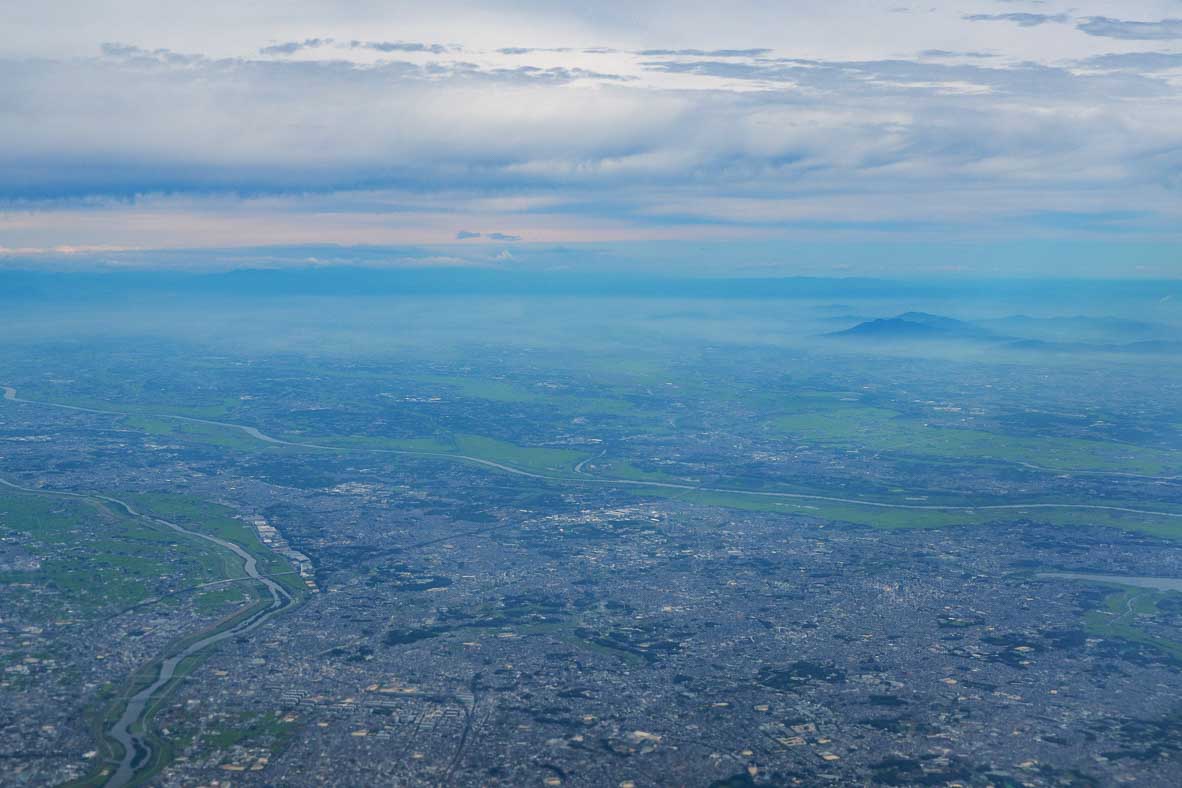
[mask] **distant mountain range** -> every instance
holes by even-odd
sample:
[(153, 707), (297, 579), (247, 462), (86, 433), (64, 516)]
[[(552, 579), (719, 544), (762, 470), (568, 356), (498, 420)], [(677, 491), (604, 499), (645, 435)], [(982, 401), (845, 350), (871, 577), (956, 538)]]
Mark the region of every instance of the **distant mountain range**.
[(849, 337), (875, 339), (998, 339), (997, 335), (987, 329), (974, 324), (952, 318), (920, 312), (909, 312), (890, 318), (881, 318), (860, 323), (850, 328), (828, 334), (835, 337)]
[(995, 344), (1006, 349), (1060, 352), (1182, 353), (1182, 341), (1170, 338), (1178, 333), (1168, 326), (1110, 317), (1072, 317), (1038, 318), (1023, 315), (973, 322), (922, 312), (907, 312), (894, 317), (873, 319), (825, 335), (833, 338), (868, 341), (965, 341)]

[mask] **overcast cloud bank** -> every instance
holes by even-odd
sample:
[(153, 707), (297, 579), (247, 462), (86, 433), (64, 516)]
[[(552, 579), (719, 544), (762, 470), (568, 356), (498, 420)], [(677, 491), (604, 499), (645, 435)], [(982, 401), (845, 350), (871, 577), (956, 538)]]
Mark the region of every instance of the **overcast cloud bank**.
[[(922, 47), (868, 57), (837, 51), (818, 57), (815, 45), (771, 46), (757, 28), (740, 47), (732, 30), (714, 46), (640, 46), (609, 24), (590, 27), (602, 44), (516, 42), (505, 29), (499, 46), (414, 35), (358, 37), (327, 27), (290, 37), (263, 34), (238, 54), (168, 48), (137, 36), (95, 43), (91, 55), (0, 53), (0, 251), (75, 246), (141, 248), (288, 242), (382, 243), (618, 240), (992, 233), (1021, 237), (1088, 234), (1176, 241), (1182, 222), (1182, 52), (1169, 49), (1182, 27), (1158, 2), (1144, 5), (1158, 16), (1128, 21), (1136, 4), (1122, 4), (1121, 19), (1084, 9), (1007, 10), (980, 3), (941, 14)], [(1007, 52), (997, 26), (1044, 39), (1048, 57), (1036, 59)], [(862, 26), (902, 16), (884, 6), (880, 18), (846, 17)], [(711, 45), (711, 30), (701, 29), (696, 40)], [(914, 25), (933, 16), (912, 11)]]

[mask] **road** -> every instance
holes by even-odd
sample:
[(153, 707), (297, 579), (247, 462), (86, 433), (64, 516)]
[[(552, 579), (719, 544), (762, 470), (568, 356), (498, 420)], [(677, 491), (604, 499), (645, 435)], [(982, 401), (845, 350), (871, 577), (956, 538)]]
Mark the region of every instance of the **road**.
[(123, 713), (107, 734), (123, 747), (123, 755), (116, 770), (106, 783), (107, 788), (119, 788), (128, 784), (150, 759), (151, 747), (146, 737), (147, 724), (143, 718), (150, 703), (160, 690), (174, 677), (177, 667), (186, 659), (226, 639), (252, 631), (293, 604), (295, 600), (285, 588), (258, 571), (256, 558), (236, 544), (220, 538), (191, 530), (170, 521), (140, 512), (127, 502), (110, 496), (46, 490), (21, 486), (0, 477), (0, 485), (30, 493), (101, 501), (120, 507), (130, 516), (147, 520), (185, 535), (210, 542), (232, 552), (242, 560), (244, 571), (248, 577), (264, 585), (272, 597), (267, 606), (232, 626), (214, 632), (195, 641), (179, 652), (164, 659), (155, 680), (131, 697)]

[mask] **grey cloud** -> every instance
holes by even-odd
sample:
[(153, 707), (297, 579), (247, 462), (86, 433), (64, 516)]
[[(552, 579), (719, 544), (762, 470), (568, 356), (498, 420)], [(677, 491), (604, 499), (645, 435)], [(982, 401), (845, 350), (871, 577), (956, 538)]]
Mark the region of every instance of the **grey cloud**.
[(485, 234), (486, 237), (492, 240), (507, 242), (515, 242), (521, 240), (521, 236), (517, 235), (507, 234), (499, 232), (490, 232)]
[(140, 55), (147, 52), (140, 47), (113, 42), (105, 42), (100, 45), (100, 50), (104, 56), (111, 57), (131, 57)]
[(655, 49), (643, 50), (637, 53), (642, 56), (650, 57), (657, 56), (692, 56), (734, 58), (747, 58), (764, 56), (772, 52), (772, 49), (760, 48), (750, 49), (722, 49), (712, 50), (690, 49)]
[(118, 60), (163, 63), (174, 65), (183, 65), (197, 63), (207, 59), (202, 55), (194, 54), (177, 53), (167, 49), (156, 49), (150, 50), (136, 46), (117, 43), (104, 43), (99, 47), (104, 57)]
[(1144, 73), (1182, 68), (1182, 52), (1175, 53), (1159, 52), (1133, 52), (1131, 53), (1111, 53), (1093, 56), (1081, 61), (1081, 65), (1104, 69), (1125, 70), (1137, 73)]
[(530, 54), (538, 52), (549, 53), (563, 53), (572, 51), (568, 48), (545, 48), (523, 47), (506, 47), (495, 50), (500, 54), (509, 55), (521, 55)]
[(348, 46), (355, 49), (366, 49), (386, 53), (394, 52), (442, 54), (450, 50), (442, 44), (428, 44), (416, 42), (361, 41), (353, 39)]
[(1162, 81), (1131, 73), (1088, 75), (1076, 75), (1066, 69), (1027, 63), (1011, 67), (988, 67), (980, 65), (900, 60), (863, 61), (829, 61), (790, 59), (778, 59), (751, 63), (728, 61), (649, 61), (644, 64), (649, 70), (772, 83), (786, 83), (820, 91), (837, 91), (849, 95), (928, 95), (955, 92), (958, 86), (973, 86), (994, 92), (1040, 99), (1065, 99), (1084, 96), (1124, 95), (1158, 96), (1169, 95), (1174, 91)]
[(461, 61), (429, 64), (424, 67), (424, 72), (433, 76), (456, 76), (463, 75), (475, 78), (484, 78), (515, 82), (526, 82), (552, 84), (566, 84), (581, 80), (596, 80), (620, 82), (634, 81), (634, 77), (584, 69), (555, 66), (546, 68), (526, 65), (509, 68), (503, 67), (486, 67), (476, 63)]
[[(482, 69), (467, 64), (419, 65), (400, 61), (361, 66), (344, 61), (220, 60), (112, 45), (104, 57), (87, 60), (0, 61), (0, 104), (6, 108), (0, 127), (0, 200), (61, 200), (91, 195), (123, 198), (146, 193), (182, 194), (353, 191), (395, 187), (416, 190), (460, 188), (478, 189), (549, 180), (557, 174), (635, 153), (671, 134), (668, 117), (681, 111), (673, 102), (630, 94), (587, 95), (543, 92), (590, 74), (576, 69)], [(504, 86), (506, 92), (490, 102), (489, 81)], [(206, 108), (198, 115), (185, 111), (196, 104)]]
[(975, 58), (989, 58), (998, 57), (995, 53), (976, 51), (952, 51), (940, 49), (927, 49), (919, 53), (920, 57), (937, 58), (958, 58), (962, 57)]
[(456, 240), (465, 240), (470, 239), (479, 238), (483, 235), (479, 232), (461, 230), (456, 233)]
[[(529, 66), (522, 66), (514, 68), (499, 68), (486, 70), (482, 72), (492, 77), (511, 78), (520, 78), (538, 82), (567, 83), (587, 79), (623, 82), (632, 81), (633, 77), (577, 68), (554, 67), (544, 68)], [(473, 64), (463, 64), (469, 67)]]
[[(363, 212), (459, 211), (466, 200), (538, 196), (539, 211), (631, 222), (700, 221), (777, 224), (789, 220), (771, 210), (784, 203), (846, 219), (869, 212), (951, 210), (984, 217), (1015, 209), (1014, 195), (1073, 195), (1126, 207), (1170, 203), (1161, 190), (1177, 189), (1176, 123), (1182, 96), (1168, 82), (1137, 73), (1084, 74), (1030, 63), (1001, 68), (955, 62), (673, 58), (644, 61), (651, 71), (750, 80), (755, 90), (704, 89), (704, 81), (685, 80), (693, 89), (671, 90), (640, 81), (610, 80), (592, 90), (558, 88), (588, 72), (531, 67), (495, 69), (453, 62), (354, 64), (338, 60), (220, 59), (117, 46), (90, 60), (0, 60), (0, 198), (11, 204), (162, 193), (186, 196), (289, 194)], [(489, 240), (509, 242), (509, 233), (481, 234)]]
[(1130, 21), (1104, 17), (1091, 17), (1077, 25), (1078, 29), (1093, 36), (1130, 40), (1166, 40), (1182, 38), (1182, 19), (1170, 18), (1154, 22)]
[(260, 54), (269, 55), (290, 55), (302, 50), (316, 48), (328, 45), (332, 43), (334, 39), (328, 38), (309, 38), (302, 41), (293, 41), (275, 44), (260, 48)]
[(974, 22), (993, 21), (1004, 21), (1011, 22), (1023, 27), (1032, 27), (1050, 23), (1066, 23), (1070, 18), (1063, 13), (1051, 15), (1034, 13), (1013, 12), (1015, 13), (987, 14), (974, 14), (963, 16), (965, 20)]
[[(87, 205), (157, 194), (177, 195), (175, 204), (239, 203), (222, 195), (282, 195), (275, 202), (298, 214), (314, 202), (327, 213), (352, 210), (376, 226), (375, 215), (432, 213), (432, 232), (450, 240), (461, 226), (507, 227), (531, 240), (594, 218), (596, 228), (679, 222), (761, 223), (933, 215), (990, 216), (1047, 206), (1082, 212), (1141, 208), (1177, 214), (1182, 185), (1182, 88), (1165, 78), (1175, 56), (1169, 52), (1103, 55), (1067, 64), (1014, 63), (1010, 55), (1031, 51), (1031, 36), (1065, 35), (1081, 54), (1055, 48), (1038, 53), (1040, 59), (1079, 57), (1109, 49), (1172, 49), (1168, 45), (1102, 46), (1082, 33), (1144, 37), (1172, 32), (1166, 20), (1136, 23), (1079, 17), (1055, 26), (1067, 5), (968, 5), (965, 12), (1035, 10), (1044, 27), (1016, 28), (1026, 18), (997, 15), (995, 27), (916, 7), (914, 30), (905, 18), (868, 14), (850, 22), (843, 35), (807, 44), (815, 59), (778, 58), (778, 53), (716, 45), (789, 46), (807, 29), (834, 22), (829, 10), (803, 9), (801, 30), (760, 29), (784, 4), (749, 1), (716, 29), (690, 5), (664, 28), (622, 1), (584, 25), (518, 25), (520, 17), (456, 13), (456, 40), (479, 27), (479, 55), (448, 46), (428, 17), (404, 21), (379, 2), (386, 24), (369, 25), (359, 15), (346, 33), (310, 18), (289, 16), (294, 32), (275, 41), (274, 17), (221, 39), (213, 23), (166, 39), (252, 54), (262, 44), (289, 49), (308, 33), (339, 36), (330, 48), (234, 58), (110, 44), (99, 58), (78, 57), (72, 43), (26, 50), (40, 57), (0, 59), (0, 197), (6, 206)], [(560, 57), (522, 46), (489, 53), (493, 46), (534, 41), (577, 46), (606, 42), (632, 48), (609, 58)], [(155, 42), (158, 29), (126, 24), (86, 38)], [(916, 50), (939, 46), (912, 58), (855, 60), (835, 53)], [(1156, 20), (1169, 14), (1145, 7), (1119, 6), (1129, 18)], [(639, 57), (636, 48), (701, 44), (701, 49), (649, 49)], [(996, 46), (1005, 58), (985, 59), (979, 49)], [(997, 36), (1021, 29), (1012, 47)], [(562, 6), (531, 1), (530, 11)], [(485, 239), (493, 249), (521, 247)]]

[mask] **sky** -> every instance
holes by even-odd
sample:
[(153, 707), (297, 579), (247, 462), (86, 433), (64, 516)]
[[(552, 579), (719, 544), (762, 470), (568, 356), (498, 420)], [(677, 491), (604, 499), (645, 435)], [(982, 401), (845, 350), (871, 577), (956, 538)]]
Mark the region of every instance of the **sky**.
[(628, 0), (564, 3), (523, 0), (342, 1), (0, 0), (6, 34), (0, 42), (0, 267), (338, 264), (363, 247), (366, 264), (519, 266), (628, 265), (782, 274), (950, 272), (1182, 277), (1182, 0), (1059, 3), (1055, 0), (969, 0), (908, 5), (906, 1)]

